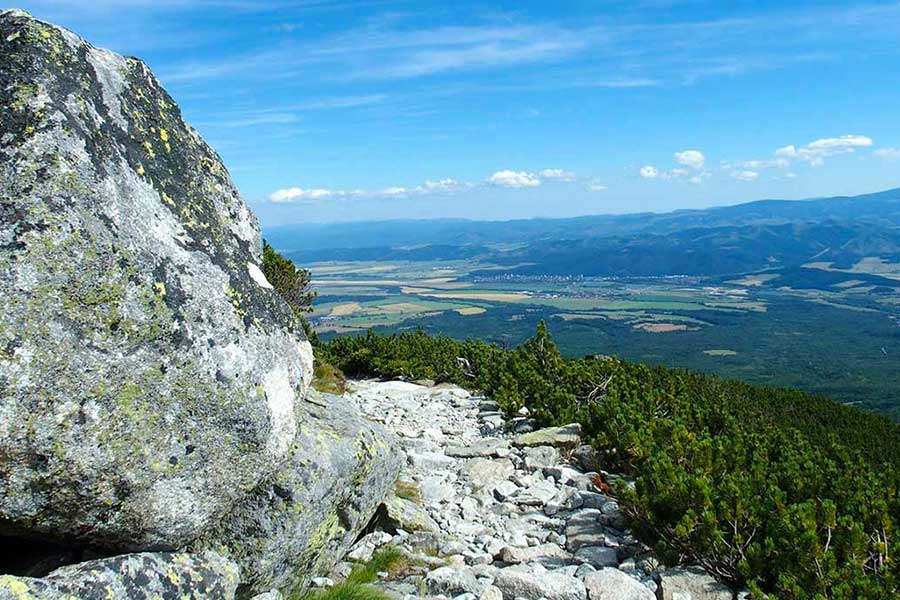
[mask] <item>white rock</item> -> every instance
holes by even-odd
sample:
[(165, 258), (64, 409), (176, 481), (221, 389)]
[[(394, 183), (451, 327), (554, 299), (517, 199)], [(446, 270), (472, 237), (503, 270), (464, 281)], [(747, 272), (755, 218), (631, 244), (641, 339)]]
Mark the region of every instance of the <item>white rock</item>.
[(660, 574), (660, 600), (732, 600), (733, 594), (728, 587), (718, 582), (712, 577), (699, 568), (679, 568), (667, 569)]
[(514, 568), (508, 568), (500, 571), (497, 575), (493, 584), (502, 592), (504, 600), (514, 600), (518, 598), (525, 598), (529, 600), (537, 600), (543, 598), (547, 600), (587, 600), (587, 594), (584, 584), (574, 577), (560, 574), (520, 571)]
[(615, 568), (603, 568), (596, 572), (587, 574), (584, 579), (584, 583), (588, 591), (590, 600), (656, 600), (654, 593), (641, 583)]

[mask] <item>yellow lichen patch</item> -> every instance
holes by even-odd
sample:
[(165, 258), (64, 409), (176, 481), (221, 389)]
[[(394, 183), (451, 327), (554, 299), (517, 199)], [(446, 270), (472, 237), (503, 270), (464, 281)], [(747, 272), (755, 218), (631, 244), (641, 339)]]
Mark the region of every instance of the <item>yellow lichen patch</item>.
[(163, 191), (162, 194), (162, 198), (164, 202), (165, 202), (171, 206), (176, 206), (174, 201), (173, 200), (167, 193)]
[(149, 141), (144, 141), (143, 146), (148, 155), (150, 159), (154, 159), (155, 157), (155, 152), (152, 145)]
[(158, 296), (163, 297), (166, 295), (166, 287), (164, 283), (162, 282), (156, 282), (154, 285), (156, 292)]
[(139, 164), (137, 170), (136, 170), (138, 174), (142, 176), (145, 174), (145, 170), (142, 164)]
[(5, 574), (4, 576), (0, 576), (0, 589), (7, 589), (16, 596), (21, 598), (22, 596), (27, 594), (28, 590), (28, 586), (23, 582), (16, 578)]
[(160, 138), (163, 143), (166, 149), (167, 153), (171, 153), (171, 147), (169, 143), (169, 136), (167, 130), (161, 127), (160, 132)]

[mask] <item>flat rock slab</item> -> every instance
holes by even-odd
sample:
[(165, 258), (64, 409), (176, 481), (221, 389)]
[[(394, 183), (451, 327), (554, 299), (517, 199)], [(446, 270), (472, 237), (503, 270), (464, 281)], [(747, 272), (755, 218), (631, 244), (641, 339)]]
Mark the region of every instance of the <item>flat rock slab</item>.
[(614, 568), (603, 568), (595, 572), (587, 574), (584, 578), (584, 583), (588, 591), (590, 600), (656, 600), (656, 595), (648, 588), (638, 581), (619, 570)]
[(198, 554), (180, 553), (144, 553), (121, 555), (60, 568), (43, 578), (28, 578), (5, 575), (0, 577), (0, 600), (21, 600), (38, 598), (42, 600), (70, 600), (74, 598), (89, 600), (155, 600), (159, 598), (200, 598), (212, 600), (233, 600), (239, 581), (241, 568), (212, 551)]
[(562, 459), (558, 449), (551, 446), (536, 446), (534, 447), (528, 447), (524, 449), (524, 461), (526, 469), (530, 471), (535, 471), (558, 464)]
[(513, 464), (507, 459), (496, 459), (492, 460), (481, 458), (476, 458), (467, 462), (463, 470), (465, 475), (476, 489), (488, 487), (509, 479), (515, 472)]
[(509, 455), (510, 451), (510, 445), (508, 441), (497, 438), (486, 438), (465, 446), (451, 446), (445, 449), (445, 452), (448, 456), (460, 458), (493, 457), (505, 457)]
[(514, 445), (522, 447), (547, 446), (562, 447), (574, 447), (579, 445), (581, 441), (582, 428), (579, 423), (573, 423), (567, 425), (542, 429), (532, 432), (519, 435), (513, 441)]
[(575, 557), (586, 562), (595, 568), (610, 567), (616, 567), (619, 563), (616, 548), (601, 546), (581, 546), (575, 553)]
[(513, 564), (523, 563), (540, 562), (550, 559), (555, 560), (572, 560), (572, 555), (564, 550), (557, 544), (548, 543), (536, 546), (523, 548), (508, 546), (503, 548), (500, 553), (500, 560), (506, 563)]
[(734, 595), (730, 588), (716, 580), (700, 568), (686, 568), (680, 567), (663, 571), (660, 577), (659, 600), (732, 600)]
[(504, 600), (515, 600), (519, 598), (527, 600), (538, 600), (542, 598), (549, 600), (587, 600), (587, 594), (584, 584), (575, 577), (549, 572), (543, 572), (539, 573), (519, 570), (514, 568), (500, 570), (492, 584), (502, 592)]

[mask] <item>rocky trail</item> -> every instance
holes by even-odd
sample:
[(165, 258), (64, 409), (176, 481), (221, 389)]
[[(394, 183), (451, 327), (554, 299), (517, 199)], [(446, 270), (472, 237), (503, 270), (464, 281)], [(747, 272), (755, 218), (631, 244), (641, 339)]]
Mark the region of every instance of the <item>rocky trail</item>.
[(393, 578), (383, 572), (377, 586), (397, 598), (426, 595), (466, 600), (484, 599), (611, 600), (731, 600), (734, 593), (698, 569), (664, 569), (631, 533), (612, 493), (601, 493), (597, 484), (628, 485), (623, 479), (593, 470), (598, 466), (589, 446), (582, 446), (579, 425), (537, 430), (525, 415), (506, 421), (495, 403), (454, 386), (431, 386), (400, 382), (354, 381), (348, 396), (361, 411), (393, 432), (406, 458), (395, 494), (383, 503), (373, 531), (359, 540), (329, 578), (316, 580), (317, 585), (328, 586), (348, 575), (354, 562), (363, 563), (385, 545), (397, 545), (416, 566)]

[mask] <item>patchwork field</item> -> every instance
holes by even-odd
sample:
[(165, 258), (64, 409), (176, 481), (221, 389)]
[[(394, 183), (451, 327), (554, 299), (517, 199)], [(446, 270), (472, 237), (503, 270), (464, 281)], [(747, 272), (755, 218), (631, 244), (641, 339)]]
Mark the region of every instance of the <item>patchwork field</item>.
[[(382, 262), (316, 263), (309, 266), (319, 295), (310, 321), (322, 336), (363, 332), (370, 328), (385, 331), (419, 328), (460, 338), (477, 337), (507, 346), (516, 345), (531, 336), (538, 322), (545, 319), (563, 351), (571, 355), (611, 354), (645, 362), (706, 371), (754, 382), (796, 387), (892, 414), (900, 398), (900, 293), (867, 285), (851, 270), (819, 288), (793, 289), (785, 278), (772, 273), (752, 274), (720, 281), (697, 278), (633, 279), (488, 276), (496, 265), (468, 261)], [(806, 271), (820, 274), (825, 265), (816, 265)], [(882, 273), (891, 269), (879, 262)], [(874, 261), (863, 267), (876, 268)]]

